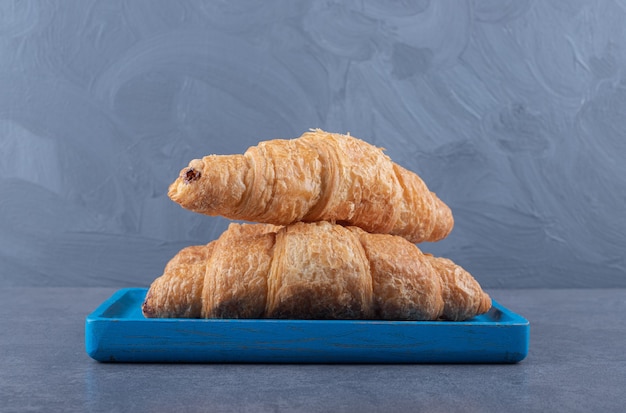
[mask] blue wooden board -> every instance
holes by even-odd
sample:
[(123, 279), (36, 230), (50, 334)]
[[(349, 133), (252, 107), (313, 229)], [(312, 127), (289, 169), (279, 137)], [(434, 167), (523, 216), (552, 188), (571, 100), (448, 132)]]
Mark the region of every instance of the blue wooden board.
[(514, 363), (523, 360), (528, 353), (530, 325), (527, 320), (495, 302), (488, 313), (463, 322), (436, 321), (430, 322), (351, 320), (293, 320), (169, 319), (146, 319), (140, 312), (147, 288), (126, 288), (118, 291), (86, 318), (86, 350), (90, 357), (101, 362), (199, 362), (210, 363), (236, 362), (271, 363)]

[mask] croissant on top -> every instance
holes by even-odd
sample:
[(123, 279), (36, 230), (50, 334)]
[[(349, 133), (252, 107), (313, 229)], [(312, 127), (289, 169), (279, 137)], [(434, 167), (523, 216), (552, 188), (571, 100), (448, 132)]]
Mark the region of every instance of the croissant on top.
[(192, 160), (169, 187), (169, 197), (186, 209), (213, 216), (220, 215), (230, 219), (279, 225), (285, 225), (302, 221), (307, 222), (326, 221), (359, 227), (368, 232), (401, 236), (414, 243), (442, 240), (453, 228), (454, 222), (450, 208), (431, 191), (419, 176), (395, 163), (379, 148), (351, 136), (324, 132), (318, 129), (306, 133), (295, 139), (278, 139), (262, 142), (248, 149), (244, 154), (226, 155), (212, 155)]
[(233, 224), (216, 240), (204, 245), (187, 247), (179, 252), (166, 266), (163, 275), (152, 282), (142, 307), (143, 314), (150, 318), (284, 318), (309, 319), (449, 320), (465, 320), (488, 311), (492, 300), (469, 273), (450, 260), (425, 254), (414, 244), (401, 237), (387, 234), (370, 234), (357, 227), (347, 227), (323, 221), (314, 223), (297, 223), (284, 227), (265, 224)]

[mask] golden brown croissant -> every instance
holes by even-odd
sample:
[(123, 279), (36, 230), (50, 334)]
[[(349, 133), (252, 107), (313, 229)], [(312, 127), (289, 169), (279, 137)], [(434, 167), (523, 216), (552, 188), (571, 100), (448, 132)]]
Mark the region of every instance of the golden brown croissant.
[(379, 148), (351, 136), (328, 133), (318, 129), (304, 134), (297, 139), (264, 141), (250, 148), (242, 155), (212, 155), (191, 161), (170, 186), (168, 195), (173, 200), (189, 210), (213, 216), (220, 215), (231, 219), (285, 225), (300, 221), (311, 222), (322, 220), (360, 227), (368, 232), (399, 235), (414, 243), (441, 240), (449, 234), (455, 224), (449, 207), (430, 191), (420, 177), (395, 163)]
[(233, 224), (216, 240), (206, 245), (185, 248), (167, 264), (163, 275), (152, 283), (142, 307), (145, 317), (170, 318), (285, 318), (308, 319), (463, 320), (485, 312), (491, 307), (491, 300), (472, 276), (451, 261), (424, 254), (413, 244), (401, 237), (385, 234), (370, 234), (356, 227), (346, 227), (322, 221), (314, 223), (298, 223), (283, 227), (263, 224)]

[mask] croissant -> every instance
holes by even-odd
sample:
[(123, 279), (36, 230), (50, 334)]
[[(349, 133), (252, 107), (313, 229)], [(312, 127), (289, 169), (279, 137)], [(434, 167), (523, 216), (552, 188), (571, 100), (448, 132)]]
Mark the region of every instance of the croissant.
[(287, 226), (231, 223), (226, 231), (216, 240), (204, 246), (194, 246), (183, 249), (166, 265), (164, 273), (151, 284), (142, 307), (144, 316), (150, 318), (275, 318), (320, 319), (443, 320), (464, 320), (485, 312), (491, 307), (491, 299), (470, 274), (449, 260), (422, 253), (419, 248), (402, 237), (385, 234), (370, 234), (357, 227), (347, 227), (322, 221), (313, 223), (300, 222)]
[(169, 187), (168, 196), (186, 209), (213, 216), (219, 215), (235, 220), (283, 225), (299, 222), (329, 221), (362, 228), (368, 232), (399, 235), (414, 243), (442, 240), (453, 229), (454, 221), (450, 208), (433, 193), (419, 176), (395, 163), (379, 148), (351, 136), (329, 133), (318, 129), (291, 140), (279, 139), (261, 142), (256, 146), (251, 147), (242, 155), (212, 155), (192, 160)]

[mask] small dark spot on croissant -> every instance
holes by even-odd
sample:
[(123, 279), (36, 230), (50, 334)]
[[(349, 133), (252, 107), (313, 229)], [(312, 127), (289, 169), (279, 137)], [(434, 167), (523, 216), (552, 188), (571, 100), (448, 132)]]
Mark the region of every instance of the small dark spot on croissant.
[(149, 305), (148, 305), (147, 301), (143, 303), (142, 308), (142, 312), (146, 317), (150, 318), (154, 317), (156, 312), (155, 312), (154, 308)]
[(189, 167), (183, 172), (184, 180), (185, 183), (190, 183), (194, 181), (199, 179), (201, 176), (201, 172), (194, 169), (195, 168)]

